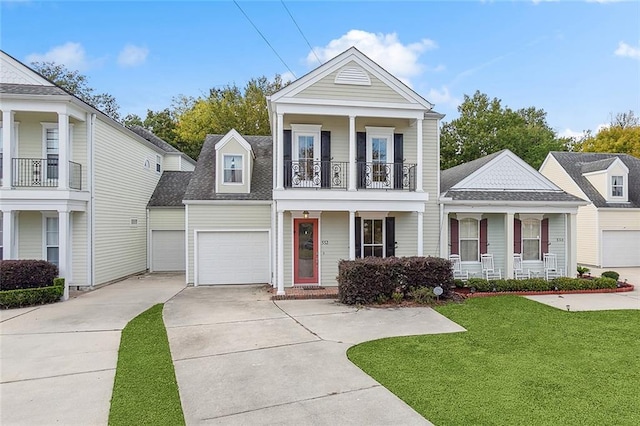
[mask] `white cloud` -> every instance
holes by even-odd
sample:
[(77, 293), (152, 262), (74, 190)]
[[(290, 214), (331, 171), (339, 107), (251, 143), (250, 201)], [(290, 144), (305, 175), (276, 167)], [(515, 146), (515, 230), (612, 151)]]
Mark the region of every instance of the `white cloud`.
[(117, 61), (120, 66), (125, 67), (133, 67), (138, 66), (144, 63), (149, 53), (148, 49), (144, 47), (137, 46), (130, 44), (126, 44), (119, 54)]
[[(425, 66), (419, 62), (420, 55), (426, 51), (437, 48), (437, 43), (427, 38), (415, 43), (403, 44), (398, 38), (396, 33), (385, 34), (379, 33), (372, 33), (360, 30), (351, 30), (339, 38), (332, 40), (324, 47), (315, 47), (314, 50), (321, 61), (325, 62), (353, 46), (357, 48), (374, 61), (404, 82), (409, 84), (410, 78), (419, 75), (425, 70)], [(314, 52), (310, 52), (307, 57), (308, 66), (318, 66)]]
[(68, 42), (62, 45), (54, 47), (44, 54), (34, 53), (27, 56), (26, 60), (28, 63), (35, 62), (53, 62), (57, 64), (64, 65), (67, 69), (83, 71), (89, 68), (89, 62), (84, 49), (80, 43)]
[(615, 55), (625, 57), (629, 57), (633, 59), (637, 59), (640, 60), (640, 42), (638, 48), (621, 41), (618, 46), (614, 53)]
[(558, 132), (558, 136), (565, 138), (571, 138), (575, 140), (582, 138), (584, 134), (584, 132), (580, 131), (575, 131), (569, 128), (567, 128), (562, 131)]
[(447, 86), (441, 86), (440, 90), (434, 88), (430, 89), (426, 97), (426, 99), (436, 105), (446, 105), (455, 108), (461, 103), (461, 99), (454, 97), (450, 92)]
[(281, 74), (281, 77), (282, 81), (286, 83), (287, 82), (294, 81), (296, 80), (296, 76), (291, 72), (290, 71), (286, 71)]

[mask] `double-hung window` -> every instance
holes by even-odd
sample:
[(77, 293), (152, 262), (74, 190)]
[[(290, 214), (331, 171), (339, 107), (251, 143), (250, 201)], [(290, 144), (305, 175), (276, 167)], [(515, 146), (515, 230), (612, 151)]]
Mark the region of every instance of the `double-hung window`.
[(623, 176), (611, 176), (611, 196), (614, 197), (623, 197), (624, 195), (624, 185)]
[(372, 256), (379, 257), (385, 257), (385, 232), (384, 219), (362, 219), (362, 249), (363, 257), (368, 257)]
[(528, 218), (521, 221), (522, 231), (522, 259), (526, 261), (529, 260), (541, 260), (540, 252), (541, 238), (540, 239), (541, 231), (541, 221), (533, 218)]
[(59, 145), (59, 132), (57, 127), (51, 126), (46, 126), (44, 129), (46, 161), (45, 175), (46, 179), (57, 180), (58, 178)]
[(46, 260), (59, 266), (59, 222), (58, 217), (51, 217), (47, 216), (49, 217), (45, 217), (45, 242)]
[(243, 184), (243, 159), (241, 155), (223, 155), (223, 165), (224, 173), (223, 182), (226, 184), (230, 183)]
[(477, 219), (469, 218), (459, 220), (459, 244), (461, 261), (479, 261), (479, 222)]

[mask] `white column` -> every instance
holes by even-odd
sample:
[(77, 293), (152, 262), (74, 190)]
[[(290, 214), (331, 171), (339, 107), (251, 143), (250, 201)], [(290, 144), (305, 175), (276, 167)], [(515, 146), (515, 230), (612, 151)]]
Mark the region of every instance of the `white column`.
[(284, 235), (283, 231), (284, 221), (284, 212), (280, 210), (277, 213), (277, 219), (278, 223), (277, 228), (277, 246), (277, 295), (285, 295), (284, 284)]
[(354, 261), (356, 252), (355, 241), (355, 211), (349, 211), (349, 259)]
[(59, 112), (58, 117), (59, 158), (58, 165), (58, 189), (67, 191), (69, 183), (69, 162), (71, 157), (70, 153), (69, 134), (69, 119), (68, 115)]
[(59, 276), (65, 278), (65, 286), (63, 300), (67, 300), (69, 296), (69, 283), (71, 278), (70, 253), (69, 247), (70, 245), (69, 231), (70, 225), (69, 221), (70, 219), (70, 214), (68, 211), (58, 210), (58, 228), (59, 266)]
[(13, 152), (13, 136), (14, 124), (13, 120), (14, 116), (14, 112), (10, 110), (5, 110), (2, 114), (2, 151), (3, 155), (2, 160), (2, 167), (3, 171), (2, 176), (2, 189), (10, 189), (12, 182), (12, 169), (11, 165)]
[(423, 192), (423, 119), (418, 119), (416, 129), (417, 127), (417, 147), (416, 186), (416, 192)]
[(356, 139), (355, 116), (349, 116), (349, 172), (348, 191), (355, 191), (357, 186), (356, 184), (357, 176), (356, 149)]
[(505, 264), (506, 268), (505, 275), (503, 278), (508, 279), (513, 278), (514, 270), (514, 264), (513, 260), (514, 250), (514, 213), (505, 213), (505, 219), (506, 253)]
[(280, 190), (284, 188), (284, 182), (283, 175), (284, 165), (283, 163), (284, 159), (283, 155), (284, 143), (283, 114), (278, 113), (277, 116), (277, 130), (276, 128), (277, 137), (276, 176), (277, 181), (276, 184), (276, 189)]
[(566, 276), (571, 277), (575, 277), (577, 266), (577, 216), (574, 212), (567, 215), (568, 223), (569, 230), (568, 235), (569, 236), (568, 241), (565, 242), (565, 248), (568, 252), (567, 258), (568, 260), (567, 271), (565, 271)]
[(423, 218), (423, 212), (417, 212), (417, 256), (423, 256), (423, 237), (424, 239), (423, 232), (423, 227), (424, 223)]
[(8, 260), (13, 258), (13, 246), (14, 216), (14, 212), (11, 210), (2, 210), (3, 232), (2, 245), (3, 253), (2, 260)]
[(448, 214), (444, 212), (444, 207), (441, 203), (440, 208), (440, 220), (441, 224), (440, 229), (440, 252), (439, 254), (441, 258), (448, 258), (450, 253), (448, 244), (449, 238), (449, 221)]

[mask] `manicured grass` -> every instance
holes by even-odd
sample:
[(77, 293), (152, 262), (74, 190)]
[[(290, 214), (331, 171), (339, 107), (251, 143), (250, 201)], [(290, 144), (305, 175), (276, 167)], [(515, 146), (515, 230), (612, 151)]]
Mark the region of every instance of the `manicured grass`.
[(348, 349), (348, 358), (436, 425), (640, 425), (640, 311), (565, 312), (516, 296), (497, 297), (469, 299), (464, 303), (436, 307), (438, 311), (469, 330), (461, 333), (391, 338), (364, 343)]
[(162, 317), (163, 304), (157, 304), (135, 318), (123, 329), (109, 417), (109, 425), (184, 425), (185, 423), (166, 332)]

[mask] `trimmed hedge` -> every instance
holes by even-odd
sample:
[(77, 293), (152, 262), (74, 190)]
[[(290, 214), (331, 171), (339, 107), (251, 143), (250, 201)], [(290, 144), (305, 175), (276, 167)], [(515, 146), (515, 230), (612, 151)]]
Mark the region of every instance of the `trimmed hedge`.
[(618, 281), (620, 274), (615, 271), (604, 271), (603, 273), (602, 271), (601, 277), (611, 278), (617, 281)]
[(451, 290), (454, 286), (451, 264), (448, 260), (434, 257), (414, 257), (394, 257), (386, 258), (370, 257), (353, 260), (343, 260), (339, 261), (338, 288), (340, 302), (347, 304), (370, 304), (380, 300), (397, 299), (410, 297), (413, 291), (422, 288), (433, 288), (440, 285), (443, 289), (443, 298), (451, 297)]
[(0, 290), (31, 289), (52, 286), (54, 278), (58, 277), (58, 267), (54, 264), (44, 260), (2, 260), (0, 263)]
[(52, 303), (60, 300), (64, 293), (65, 283), (64, 278), (54, 278), (52, 286), (36, 288), (17, 289), (0, 291), (0, 309), (14, 308)]
[(467, 281), (467, 286), (479, 292), (490, 292), (494, 291), (498, 292), (517, 291), (542, 291), (563, 290), (581, 290), (592, 289), (617, 288), (617, 281), (611, 278), (606, 277), (591, 279), (559, 277), (549, 281), (539, 278), (535, 278), (518, 280), (514, 279), (500, 280), (489, 280), (478, 278), (472, 278)]

